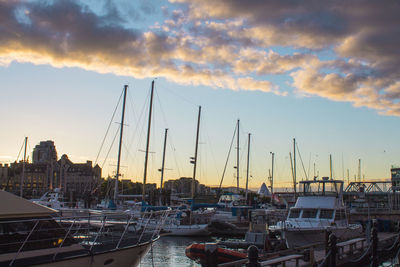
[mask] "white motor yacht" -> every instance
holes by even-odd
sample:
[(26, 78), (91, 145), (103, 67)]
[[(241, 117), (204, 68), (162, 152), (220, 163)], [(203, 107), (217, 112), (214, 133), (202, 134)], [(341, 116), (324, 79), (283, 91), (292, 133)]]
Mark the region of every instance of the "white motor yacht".
[(97, 225), (89, 223), (97, 218), (84, 218), (80, 217), (72, 218), (58, 217), (57, 212), (47, 207), (36, 204), (7, 192), (0, 190), (0, 240), (0, 266), (132, 266), (137, 266), (149, 250), (153, 242), (157, 241), (160, 227), (154, 231), (150, 232), (137, 226), (135, 230), (128, 230), (133, 223), (129, 220), (124, 224), (108, 223), (106, 217), (101, 217), (101, 223)]
[(331, 180), (326, 176), (322, 180), (304, 181), (299, 182), (301, 191), (294, 207), (290, 208), (286, 221), (279, 222), (276, 226), (269, 227), (273, 231), (279, 231), (286, 242), (289, 248), (324, 242), (325, 238), (325, 234), (327, 230), (335, 234), (339, 240), (347, 240), (361, 235), (362, 229), (361, 225), (355, 224), (349, 224), (347, 219), (346, 210), (343, 201), (343, 181), (337, 180)]

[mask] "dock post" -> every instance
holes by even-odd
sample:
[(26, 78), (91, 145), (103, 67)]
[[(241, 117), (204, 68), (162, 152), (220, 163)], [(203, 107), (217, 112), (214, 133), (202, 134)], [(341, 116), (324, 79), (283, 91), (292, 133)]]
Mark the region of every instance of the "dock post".
[(336, 262), (337, 250), (337, 246), (336, 248), (337, 239), (336, 237), (332, 232), (329, 237), (328, 243), (330, 252), (329, 266), (332, 267), (336, 267)]
[(310, 256), (310, 260), (309, 263), (310, 261), (310, 266), (314, 266), (315, 264), (315, 258), (314, 251), (314, 247), (311, 247), (309, 251)]
[(374, 221), (372, 231), (371, 230), (372, 245), (372, 267), (378, 267), (378, 232), (376, 224)]
[(325, 254), (327, 254), (329, 250), (329, 237), (331, 233), (332, 232), (328, 229), (326, 230), (325, 231)]
[(252, 245), (248, 248), (248, 257), (249, 263), (245, 265), (247, 266), (245, 267), (259, 267), (261, 266), (258, 261), (258, 248), (256, 246)]
[(205, 246), (205, 255), (206, 253), (205, 267), (217, 267), (218, 265), (218, 245), (215, 243), (206, 243)]

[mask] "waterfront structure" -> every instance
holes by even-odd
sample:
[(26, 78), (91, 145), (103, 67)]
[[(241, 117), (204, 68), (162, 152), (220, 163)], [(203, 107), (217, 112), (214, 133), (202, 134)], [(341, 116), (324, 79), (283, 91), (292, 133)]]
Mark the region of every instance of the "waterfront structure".
[(23, 180), (22, 188), (24, 196), (28, 198), (36, 198), (53, 189), (58, 188), (64, 193), (64, 197), (70, 199), (70, 201), (83, 198), (94, 193), (99, 184), (101, 177), (101, 169), (96, 163), (95, 167), (90, 160), (85, 163), (75, 163), (68, 159), (68, 155), (63, 155), (58, 161), (57, 156), (57, 151), (52, 140), (40, 142), (34, 149), (32, 155), (32, 163), (25, 162), (25, 169), (23, 172), (23, 161), (11, 163), (10, 165), (0, 165), (0, 183), (1, 189), (11, 192), (16, 193), (21, 189), (21, 180)]
[[(181, 177), (181, 178), (164, 182), (163, 188), (164, 190), (174, 192), (181, 195), (188, 197), (191, 195), (192, 185), (192, 178), (185, 177)], [(211, 194), (212, 191), (210, 187), (204, 185), (199, 183), (196, 179), (194, 182), (195, 190), (198, 196), (199, 195), (207, 195)]]
[(48, 140), (46, 141), (41, 141), (38, 145), (37, 144), (33, 150), (32, 157), (32, 163), (49, 163), (55, 161), (57, 161), (57, 152), (54, 143), (54, 141)]
[(400, 167), (396, 166), (392, 166), (391, 168), (391, 172), (392, 190), (395, 191), (400, 191)]

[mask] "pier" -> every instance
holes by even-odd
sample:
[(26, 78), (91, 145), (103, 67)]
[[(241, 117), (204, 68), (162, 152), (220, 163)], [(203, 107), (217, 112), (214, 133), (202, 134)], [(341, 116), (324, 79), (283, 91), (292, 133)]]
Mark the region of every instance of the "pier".
[[(334, 234), (327, 232), (326, 235), (327, 239), (324, 244), (316, 244), (259, 255), (259, 250), (254, 246), (250, 246), (247, 251), (248, 255), (246, 259), (220, 264), (216, 264), (214, 260), (209, 259), (201, 265), (204, 267), (237, 267), (246, 266), (250, 267), (269, 266), (315, 266), (322, 267), (345, 266), (363, 266), (367, 264), (371, 266), (377, 266), (381, 263), (399, 256), (400, 250), (400, 232), (384, 233), (385, 232), (378, 233), (376, 222), (369, 235), (341, 242), (337, 242), (337, 238)], [(210, 252), (208, 257), (213, 257), (214, 253)]]

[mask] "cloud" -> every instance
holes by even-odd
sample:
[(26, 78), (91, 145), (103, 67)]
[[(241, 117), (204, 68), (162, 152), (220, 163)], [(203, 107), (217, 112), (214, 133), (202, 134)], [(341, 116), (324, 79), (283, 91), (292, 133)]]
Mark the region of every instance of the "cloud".
[(0, 65), (4, 66), (14, 61), (47, 64), (57, 67), (73, 66), (104, 73), (112, 73), (142, 78), (158, 76), (182, 84), (202, 85), (235, 90), (257, 90), (282, 95), (288, 94), (268, 79), (267, 75), (286, 75), (292, 79), (291, 85), (296, 93), (308, 96), (318, 96), (337, 101), (349, 102), (358, 107), (368, 107), (386, 115), (400, 115), (399, 97), (400, 93), (400, 36), (398, 26), (400, 22), (400, 3), (393, 0), (374, 1), (356, 0), (340, 4), (336, 1), (224, 0), (217, 1), (205, 0), (170, 0), (170, 4), (160, 10), (165, 17), (165, 21), (157, 21), (146, 29), (135, 27), (135, 21), (126, 17), (127, 12), (138, 17), (156, 13), (156, 6), (141, 0), (137, 8), (125, 8), (125, 4), (107, 1), (101, 14), (94, 12), (90, 7), (74, 1), (37, 2), (33, 1), (0, 1)]
[[(139, 78), (161, 76), (176, 82), (186, 84), (204, 85), (228, 88), (236, 90), (258, 90), (279, 93), (275, 87), (272, 91), (271, 83), (264, 81), (258, 81), (245, 74), (239, 77), (234, 77), (229, 74), (229, 69), (222, 69), (229, 64), (229, 59), (237, 48), (227, 45), (216, 52), (212, 39), (196, 40), (178, 28), (184, 21), (184, 14), (179, 10), (172, 11), (172, 20), (169, 20), (169, 29), (175, 32), (151, 31), (141, 31), (125, 28), (117, 24), (120, 20), (120, 14), (112, 4), (108, 14), (100, 16), (91, 11), (87, 6), (82, 6), (72, 1), (57, 1), (52, 3), (32, 2), (21, 2), (0, 2), (1, 22), (8, 27), (0, 27), (0, 64), (5, 65), (13, 61), (24, 62), (32, 62), (36, 64), (50, 64), (56, 67), (75, 66), (103, 73), (112, 72), (121, 75), (127, 75)], [(14, 14), (22, 8), (27, 23), (23, 23)], [(151, 6), (146, 6), (146, 12), (151, 12)]]
[[(267, 74), (288, 73), (293, 79), (292, 85), (299, 94), (314, 95), (334, 100), (351, 102), (356, 107), (363, 106), (377, 110), (381, 114), (399, 116), (400, 72), (400, 34), (398, 25), (400, 25), (400, 2), (392, 0), (376, 1), (359, 0), (346, 2), (309, 0), (305, 1), (253, 0), (246, 1), (236, 0), (222, 0), (217, 2), (209, 0), (170, 0), (181, 4), (185, 3), (189, 8), (189, 17), (195, 20), (209, 20), (224, 21), (239, 20), (243, 22), (242, 26), (231, 31), (232, 27), (227, 26), (223, 31), (233, 39), (239, 40), (248, 39), (247, 46), (239, 55), (242, 61), (236, 61), (234, 68), (235, 73), (246, 73), (250, 69), (260, 75)], [(287, 55), (281, 55), (274, 53), (266, 53), (265, 50), (274, 46), (286, 47), (302, 53)], [(322, 51), (330, 51), (334, 58), (322, 60), (314, 55)]]

